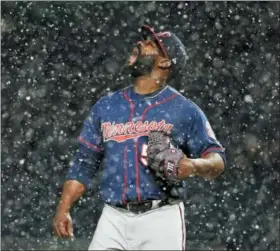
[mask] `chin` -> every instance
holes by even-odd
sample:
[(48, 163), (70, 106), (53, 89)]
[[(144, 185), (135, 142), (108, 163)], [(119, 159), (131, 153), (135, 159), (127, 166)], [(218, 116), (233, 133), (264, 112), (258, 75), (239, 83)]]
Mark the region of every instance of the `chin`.
[(130, 60), (125, 68), (127, 75), (131, 75), (132, 77), (137, 78), (142, 76), (146, 76), (150, 74), (151, 73), (153, 69), (154, 61), (155, 60), (153, 56), (148, 56), (144, 57), (138, 57), (135, 59), (131, 61)]
[(132, 77), (137, 78), (145, 75), (147, 75), (139, 72), (132, 72), (131, 75)]

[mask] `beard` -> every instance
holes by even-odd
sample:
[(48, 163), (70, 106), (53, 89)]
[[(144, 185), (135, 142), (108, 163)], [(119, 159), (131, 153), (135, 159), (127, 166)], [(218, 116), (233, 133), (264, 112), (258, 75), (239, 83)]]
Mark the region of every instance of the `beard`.
[(152, 72), (155, 60), (155, 56), (154, 56), (148, 55), (150, 56), (138, 56), (134, 64), (132, 65), (126, 65), (123, 70), (122, 74), (129, 75), (136, 78), (137, 77), (138, 77), (150, 74)]

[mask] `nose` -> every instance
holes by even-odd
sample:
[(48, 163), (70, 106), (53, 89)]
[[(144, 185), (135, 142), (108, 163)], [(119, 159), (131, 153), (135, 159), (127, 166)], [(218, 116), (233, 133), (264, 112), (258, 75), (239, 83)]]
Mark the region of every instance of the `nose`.
[(136, 43), (139, 54), (141, 54), (141, 51), (143, 46), (143, 42), (141, 41), (139, 41)]

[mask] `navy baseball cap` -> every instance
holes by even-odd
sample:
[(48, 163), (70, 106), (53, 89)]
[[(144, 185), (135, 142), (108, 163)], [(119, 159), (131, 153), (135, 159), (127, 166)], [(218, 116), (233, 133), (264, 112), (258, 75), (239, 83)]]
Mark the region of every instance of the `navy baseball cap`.
[(186, 53), (185, 48), (183, 44), (177, 36), (173, 33), (169, 31), (164, 31), (157, 33), (155, 32), (153, 28), (147, 25), (143, 25), (142, 27), (141, 25), (141, 32), (144, 39), (150, 38), (154, 40), (165, 57), (167, 57), (172, 63), (171, 68), (172, 66), (172, 73), (180, 73), (184, 68), (186, 64)]

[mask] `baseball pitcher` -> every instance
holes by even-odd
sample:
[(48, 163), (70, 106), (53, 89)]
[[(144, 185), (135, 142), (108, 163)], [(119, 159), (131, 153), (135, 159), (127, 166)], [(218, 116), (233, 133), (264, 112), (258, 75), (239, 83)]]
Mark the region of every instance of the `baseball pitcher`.
[(168, 85), (169, 81), (182, 72), (186, 63), (186, 54), (183, 44), (176, 35), (169, 31), (157, 33), (149, 26), (143, 25), (142, 30), (142, 40), (136, 43), (124, 71), (136, 78), (132, 85), (104, 97), (97, 101), (93, 106), (85, 122), (82, 130), (78, 138), (80, 145), (74, 164), (70, 167), (53, 224), (54, 232), (60, 237), (73, 237), (72, 221), (69, 213), (73, 204), (85, 191), (99, 167), (103, 169), (102, 187), (100, 192), (104, 202), (104, 207), (95, 232), (88, 250), (185, 250), (186, 232), (184, 218), (184, 206), (183, 202), (186, 189), (186, 179), (191, 176), (199, 176), (212, 179), (218, 177), (224, 170), (225, 157), (224, 149), (218, 141), (205, 115), (198, 106)]

